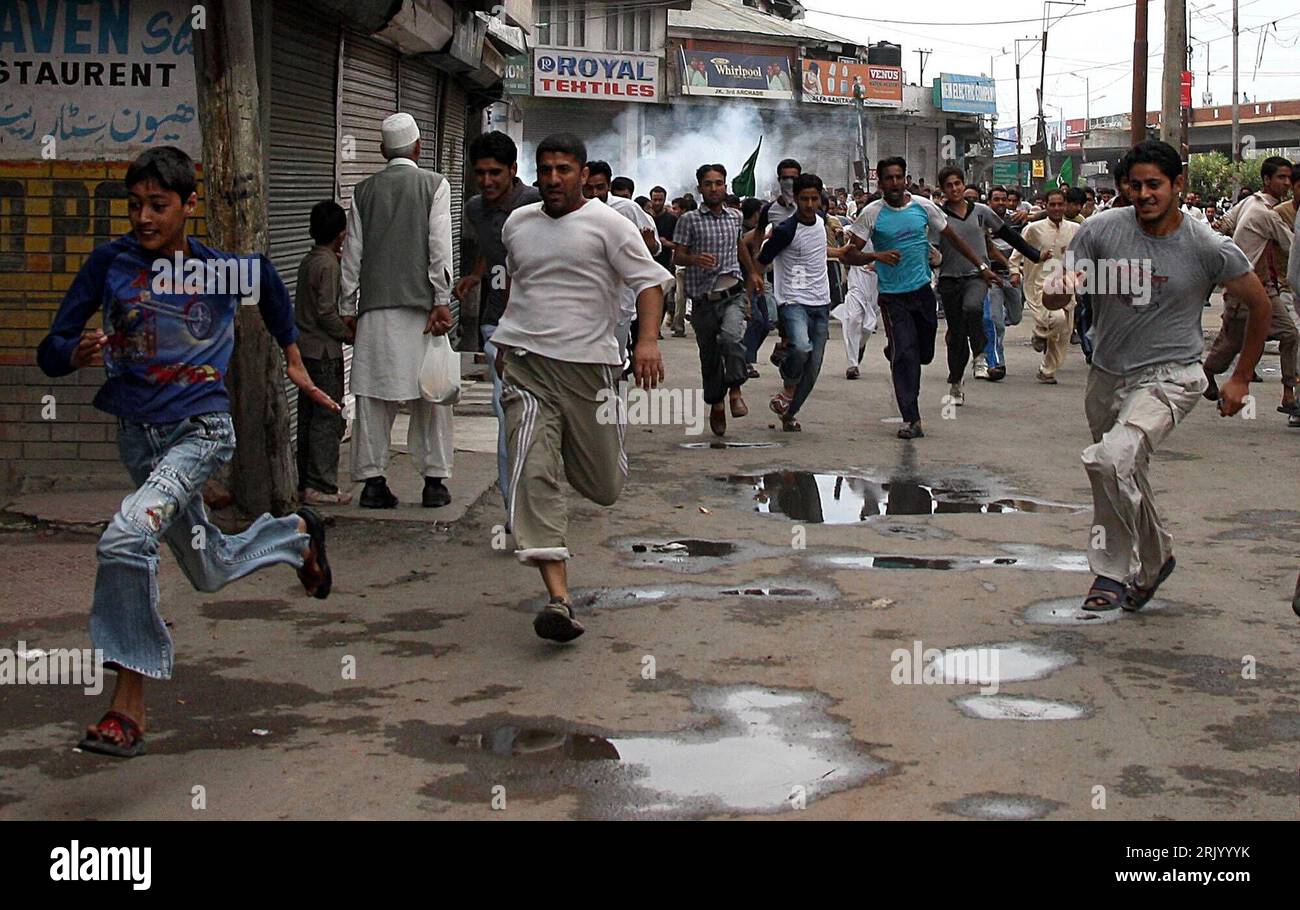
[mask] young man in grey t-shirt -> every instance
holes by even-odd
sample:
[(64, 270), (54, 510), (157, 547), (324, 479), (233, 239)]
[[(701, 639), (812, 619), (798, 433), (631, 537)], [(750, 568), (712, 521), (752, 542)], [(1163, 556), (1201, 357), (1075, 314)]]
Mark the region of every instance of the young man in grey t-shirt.
[(1201, 324), (1203, 302), (1215, 285), (1222, 285), (1246, 302), (1249, 312), (1245, 343), (1234, 374), (1221, 390), (1219, 413), (1228, 417), (1242, 410), (1252, 372), (1262, 352), (1271, 314), (1268, 297), (1243, 254), (1231, 241), (1181, 213), (1177, 201), (1184, 184), (1179, 152), (1164, 142), (1149, 140), (1134, 147), (1121, 162), (1132, 206), (1096, 214), (1082, 225), (1068, 249), (1063, 268), (1050, 265), (1042, 302), (1050, 310), (1068, 306), (1072, 293), (1087, 296), (1094, 322), (1094, 356), (1086, 390), (1085, 411), (1094, 442), (1081, 456), (1093, 490), (1094, 520), (1087, 557), (1096, 578), (1082, 605), (1085, 610), (1141, 609), (1173, 570), (1172, 541), (1155, 508), (1147, 473), (1152, 452), (1193, 407), (1208, 383), (1200, 365), (1204, 346)]

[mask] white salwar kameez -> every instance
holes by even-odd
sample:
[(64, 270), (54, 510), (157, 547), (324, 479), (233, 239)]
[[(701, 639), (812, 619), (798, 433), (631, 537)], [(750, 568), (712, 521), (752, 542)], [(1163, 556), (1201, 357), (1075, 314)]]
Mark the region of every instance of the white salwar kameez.
[[(411, 415), (407, 446), (414, 466), (423, 477), (451, 478), (454, 444), (452, 406), (431, 404), (420, 397), (419, 374), (428, 339), (424, 332), (430, 314), (410, 307), (367, 309), (358, 317), (350, 376), (350, 389), (356, 397), (356, 412), (351, 441), (351, 471), (353, 482), (385, 475), (389, 458), (392, 427), (402, 402), (407, 402)], [(431, 302), (438, 305), (448, 300), (451, 259), (451, 226), (449, 186), (444, 180), (434, 197), (429, 216), (429, 270)], [(363, 232), (357, 205), (348, 210), (348, 232), (342, 262), (341, 313), (354, 316), (358, 309), (360, 267), (363, 253)], [(392, 159), (387, 166), (417, 166), (408, 158)]]

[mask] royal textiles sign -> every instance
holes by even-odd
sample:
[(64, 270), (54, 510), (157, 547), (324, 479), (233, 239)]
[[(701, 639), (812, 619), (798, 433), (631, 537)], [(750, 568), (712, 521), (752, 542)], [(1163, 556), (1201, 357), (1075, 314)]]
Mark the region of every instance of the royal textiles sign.
[(658, 58), (652, 57), (563, 50), (537, 49), (534, 54), (533, 96), (573, 99), (617, 100), (652, 103), (657, 100), (659, 89)]
[(827, 104), (852, 104), (860, 91), (864, 103), (868, 106), (899, 107), (902, 101), (901, 67), (841, 61), (831, 61), (802, 58), (802, 101)]
[(680, 60), (682, 69), (682, 95), (713, 95), (794, 100), (794, 91), (789, 60), (783, 56), (739, 54), (720, 51), (688, 51), (682, 48)]
[(123, 0), (93, 3), (64, 0), (0, 0), (0, 159), (56, 159), (129, 158), (150, 147), (175, 144), (197, 158), (201, 152), (193, 61), (191, 19), (193, 3), (170, 0)]

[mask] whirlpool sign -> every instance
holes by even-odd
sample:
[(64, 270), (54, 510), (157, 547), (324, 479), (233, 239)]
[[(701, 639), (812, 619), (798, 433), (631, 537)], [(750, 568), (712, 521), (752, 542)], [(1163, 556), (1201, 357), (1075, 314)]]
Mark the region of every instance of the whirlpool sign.
[(538, 49), (534, 54), (533, 95), (539, 97), (608, 100), (655, 103), (659, 92), (659, 61), (657, 57)]

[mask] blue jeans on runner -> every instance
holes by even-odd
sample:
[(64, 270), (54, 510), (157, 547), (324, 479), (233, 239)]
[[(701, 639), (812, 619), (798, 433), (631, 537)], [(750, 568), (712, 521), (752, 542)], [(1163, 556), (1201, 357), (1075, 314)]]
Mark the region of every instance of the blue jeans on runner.
[(487, 357), (493, 388), (492, 400), (493, 408), (498, 420), (498, 436), (497, 461), (499, 485), (505, 507), (509, 509), (508, 482), (507, 430), (504, 409), (501, 402), (502, 382), (495, 369), (495, 362), (498, 349), (491, 343), (491, 339), (498, 325), (483, 325), (481, 329), (484, 340), (484, 351)]
[(230, 413), (213, 412), (166, 424), (146, 424), (119, 420), (118, 443), (121, 458), (138, 490), (126, 498), (100, 539), (97, 549), (98, 564), (90, 626), (93, 647), (102, 651), (104, 661), (156, 679), (169, 679), (175, 661), (171, 637), (158, 611), (158, 554), (160, 541), (165, 539), (190, 583), (199, 591), (215, 592), (231, 581), (278, 562), (301, 567), (310, 536), (299, 531), (299, 517), (292, 515), (277, 519), (265, 513), (241, 534), (227, 536), (208, 521), (202, 498), (203, 485), (235, 453), (235, 436)]
[(995, 284), (989, 288), (985, 301), (986, 352), (986, 361), (989, 368), (1006, 366), (1004, 347), (1005, 330), (1007, 325), (1015, 325), (1020, 322), (1022, 311), (1022, 298), (1020, 288)]
[(751, 298), (751, 314), (744, 336), (747, 364), (753, 364), (757, 362), (759, 349), (770, 332), (776, 320), (771, 298), (761, 294)]
[(786, 386), (795, 386), (795, 393), (786, 416), (792, 418), (798, 413), (811, 392), (820, 373), (825, 347), (829, 334), (829, 305), (808, 306), (794, 303), (779, 306), (779, 312), (788, 346), (788, 353), (780, 368), (782, 378)]

